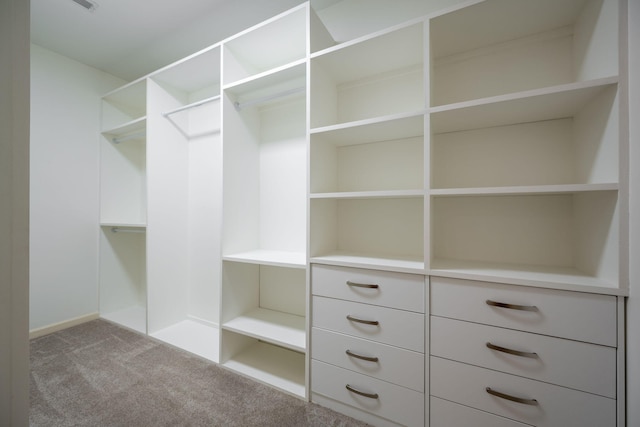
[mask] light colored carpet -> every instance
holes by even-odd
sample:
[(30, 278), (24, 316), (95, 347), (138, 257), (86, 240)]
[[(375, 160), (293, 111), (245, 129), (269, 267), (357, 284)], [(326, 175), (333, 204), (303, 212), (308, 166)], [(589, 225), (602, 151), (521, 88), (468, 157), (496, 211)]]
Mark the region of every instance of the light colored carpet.
[(34, 427), (77, 426), (277, 426), (364, 426), (367, 425), (317, 405), (306, 402), (228, 371), (211, 362), (103, 320), (97, 320), (31, 340), (31, 398), (30, 425)]

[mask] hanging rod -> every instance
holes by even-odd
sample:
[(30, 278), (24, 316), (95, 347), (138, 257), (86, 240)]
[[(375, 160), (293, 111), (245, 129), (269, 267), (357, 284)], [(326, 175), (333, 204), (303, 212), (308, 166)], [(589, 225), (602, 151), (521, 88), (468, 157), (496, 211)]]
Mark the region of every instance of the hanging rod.
[(212, 102), (217, 100), (221, 98), (221, 95), (218, 95), (198, 101), (191, 104), (186, 105), (167, 112), (163, 113), (163, 116), (166, 117), (172, 114), (192, 108), (200, 106), (204, 104)]
[(133, 133), (118, 137), (114, 137), (110, 139), (114, 144), (118, 144), (118, 143), (137, 138), (146, 136), (146, 132), (145, 131), (141, 131), (139, 132)]
[(241, 102), (234, 102), (234, 106), (238, 112), (239, 111), (249, 106), (257, 104), (280, 98), (299, 93), (303, 92), (307, 89), (304, 87), (299, 87), (274, 94), (240, 103)]
[(126, 228), (116, 227), (112, 227), (111, 230), (114, 233), (122, 232), (129, 233), (145, 233), (146, 231), (147, 230), (136, 229)]

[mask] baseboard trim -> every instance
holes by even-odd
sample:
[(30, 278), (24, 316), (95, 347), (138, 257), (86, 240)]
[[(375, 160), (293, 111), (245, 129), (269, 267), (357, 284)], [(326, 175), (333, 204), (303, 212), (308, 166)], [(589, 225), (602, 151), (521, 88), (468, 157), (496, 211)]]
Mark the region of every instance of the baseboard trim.
[(96, 312), (81, 316), (61, 322), (39, 328), (30, 330), (29, 335), (29, 339), (32, 339), (47, 335), (61, 330), (94, 320), (99, 319), (99, 313)]

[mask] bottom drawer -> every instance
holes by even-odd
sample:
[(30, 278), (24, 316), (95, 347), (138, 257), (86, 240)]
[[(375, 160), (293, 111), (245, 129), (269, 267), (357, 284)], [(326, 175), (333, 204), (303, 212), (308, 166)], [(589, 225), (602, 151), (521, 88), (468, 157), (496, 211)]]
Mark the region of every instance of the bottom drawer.
[[(452, 401), (487, 412), (541, 427), (561, 426), (566, 427), (599, 427), (616, 425), (616, 400), (508, 374), (436, 357), (430, 357), (430, 365), (431, 394), (436, 397)], [(510, 396), (521, 401), (509, 400)], [(489, 392), (503, 394), (498, 396)]]
[[(312, 359), (311, 372), (311, 386), (313, 393), (317, 393), (346, 404), (374, 414), (378, 416), (406, 426), (424, 426), (424, 394), (331, 365)], [(368, 396), (360, 395), (358, 391), (369, 395)], [(352, 390), (347, 389), (348, 385)]]
[(471, 426), (476, 427), (526, 427), (531, 425), (522, 423), (499, 416), (441, 399), (432, 397), (430, 399), (430, 427), (467, 427)]

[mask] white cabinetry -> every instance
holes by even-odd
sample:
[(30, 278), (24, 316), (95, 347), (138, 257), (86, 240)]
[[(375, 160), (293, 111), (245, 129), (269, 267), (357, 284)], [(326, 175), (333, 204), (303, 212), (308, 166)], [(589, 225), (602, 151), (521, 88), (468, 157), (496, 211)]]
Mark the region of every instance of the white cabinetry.
[(425, 302), (425, 277), (418, 275), (313, 264), (311, 277), (312, 291), (311, 393), (314, 401), (361, 418), (376, 425), (391, 425), (395, 423), (410, 426), (422, 426), (425, 421)]
[[(430, 392), (433, 398), (443, 399), (525, 423), (538, 426), (586, 426), (617, 425), (617, 398), (620, 390), (618, 382), (618, 300), (615, 296), (591, 294), (431, 277), (431, 323)], [(448, 425), (443, 418), (431, 426)]]
[(603, 425), (624, 424), (624, 361), (623, 298), (628, 288), (628, 156), (624, 30), (619, 15), (626, 10), (625, 0), (494, 0), (372, 1), (343, 0), (314, 0), (277, 16), (103, 97), (101, 176), (100, 310), (103, 316), (210, 359), (234, 371), (377, 425)]
[[(300, 397), (306, 397), (307, 322), (306, 231), (307, 204), (306, 200), (307, 154), (306, 130), (307, 40), (308, 5), (302, 5), (245, 32), (223, 43), (223, 112), (224, 164), (221, 313), (221, 364), (239, 373), (246, 375)], [(277, 44), (277, 49), (266, 48), (272, 43)]]

